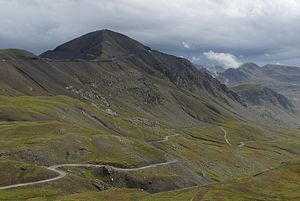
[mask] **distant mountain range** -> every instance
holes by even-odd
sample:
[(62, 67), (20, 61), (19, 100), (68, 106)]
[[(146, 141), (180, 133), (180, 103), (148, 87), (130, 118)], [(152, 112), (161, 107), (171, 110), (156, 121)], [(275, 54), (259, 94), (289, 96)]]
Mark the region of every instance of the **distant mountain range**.
[(226, 69), (227, 68), (217, 65), (204, 65), (194, 64), (200, 69), (206, 69), (210, 75), (211, 74), (213, 76), (218, 76), (218, 74), (223, 73)]
[(255, 82), (260, 83), (264, 85), (272, 87), (273, 86), (283, 85), (288, 86), (299, 85), (300, 81), (300, 68), (296, 67), (277, 65), (273, 65), (269, 64), (261, 67), (253, 63), (246, 63), (235, 69), (228, 69), (222, 73), (219, 77), (223, 82), (227, 82), (228, 85), (231, 86), (243, 83), (244, 82)]
[[(267, 107), (271, 112), (271, 109), (274, 113), (272, 118), (281, 119), (281, 121), (288, 123), (292, 122), (293, 124), (299, 122), (300, 100), (300, 68), (296, 67), (277, 65), (273, 65), (269, 64), (261, 67), (253, 63), (246, 63), (235, 69), (228, 69), (218, 75), (218, 79), (225, 84), (233, 89), (243, 97), (244, 101), (248, 102), (248, 104), (256, 106), (261, 106), (263, 101), (266, 108)], [(279, 107), (275, 110), (279, 109), (283, 112), (288, 112), (287, 116), (278, 115), (273, 109), (274, 103)], [(291, 114), (291, 108), (293, 111), (292, 116), (288, 118)]]

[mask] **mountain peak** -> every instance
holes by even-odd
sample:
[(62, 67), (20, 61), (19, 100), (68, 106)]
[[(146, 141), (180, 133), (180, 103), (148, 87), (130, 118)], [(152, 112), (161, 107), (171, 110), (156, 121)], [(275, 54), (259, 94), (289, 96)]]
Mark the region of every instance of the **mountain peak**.
[(257, 64), (250, 62), (249, 63), (245, 63), (240, 66), (239, 68), (244, 69), (256, 70), (256, 69), (260, 68)]
[(100, 30), (89, 33), (74, 39), (61, 45), (57, 47), (53, 50), (47, 51), (39, 56), (54, 59), (78, 59), (91, 60), (100, 58), (105, 59), (132, 54), (139, 52), (146, 51), (151, 49), (132, 39), (125, 35), (110, 30), (104, 29), (105, 30)]

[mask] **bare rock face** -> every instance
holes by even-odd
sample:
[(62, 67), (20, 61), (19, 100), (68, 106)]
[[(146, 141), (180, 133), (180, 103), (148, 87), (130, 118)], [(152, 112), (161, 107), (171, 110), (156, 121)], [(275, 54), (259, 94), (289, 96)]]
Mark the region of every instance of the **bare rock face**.
[(253, 85), (248, 84), (250, 85), (240, 85), (233, 88), (233, 90), (239, 94), (240, 94), (241, 98), (246, 102), (253, 105), (259, 105), (270, 104), (281, 108), (287, 110), (291, 110), (295, 107), (294, 106), (286, 97), (267, 87), (264, 87), (259, 85), (251, 84)]
[(47, 51), (40, 56), (52, 59), (72, 60), (77, 59), (91, 60), (98, 59), (111, 59), (116, 57), (121, 56), (147, 51), (149, 48), (134, 40), (129, 38), (125, 35), (108, 30), (100, 30), (82, 36), (59, 46), (52, 51)]
[[(158, 118), (163, 118), (167, 121), (173, 121), (191, 124), (197, 121), (214, 121), (227, 112), (220, 112), (224, 107), (226, 111), (235, 106), (243, 108), (243, 104), (238, 95), (230, 90), (224, 85), (206, 72), (198, 69), (188, 60), (156, 51), (122, 34), (107, 30), (101, 30), (84, 35), (59, 46), (53, 50), (45, 52), (38, 57), (24, 51), (3, 51), (0, 55), (9, 55), (17, 60), (8, 60), (0, 64), (0, 89), (0, 93), (35, 96), (46, 96), (61, 95), (78, 98), (85, 101), (89, 101), (101, 111), (113, 116), (119, 115), (120, 108), (142, 112), (150, 113)], [(19, 120), (4, 113), (0, 113), (0, 119), (11, 120)], [(33, 118), (41, 120), (48, 117), (39, 116)]]
[[(166, 54), (153, 50), (146, 46), (122, 34), (107, 30), (100, 30), (82, 36), (59, 46), (53, 50), (44, 53), (40, 55), (41, 57), (56, 60), (74, 61), (79, 60), (106, 62), (111, 63), (117, 63), (121, 69), (122, 67), (118, 61), (125, 61), (130, 64), (136, 69), (144, 74), (148, 74), (156, 76), (163, 79), (167, 79), (173, 83), (181, 87), (191, 91), (205, 91), (214, 96), (219, 98), (225, 95), (235, 101), (242, 103), (238, 96), (229, 90), (222, 84), (207, 73), (207, 72), (199, 70), (189, 61), (185, 59)], [(154, 85), (143, 77), (142, 78), (138, 78), (136, 86), (127, 88), (127, 90), (131, 95), (141, 99), (144, 104), (150, 104), (160, 103), (162, 98), (157, 92)], [(100, 77), (108, 79), (105, 84), (112, 83), (109, 85), (118, 86), (114, 84), (115, 78), (111, 79), (108, 75), (101, 74)]]

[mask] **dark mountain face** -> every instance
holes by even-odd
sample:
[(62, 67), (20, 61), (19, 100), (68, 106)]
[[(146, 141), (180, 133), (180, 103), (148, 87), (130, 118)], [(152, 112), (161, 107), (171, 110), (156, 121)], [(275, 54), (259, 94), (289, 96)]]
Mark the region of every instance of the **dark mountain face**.
[(252, 84), (245, 84), (243, 85), (239, 85), (235, 87), (232, 88), (232, 90), (239, 94), (245, 102), (249, 103), (248, 104), (261, 106), (264, 105), (271, 105), (282, 108), (282, 109), (291, 111), (294, 107), (292, 103), (284, 96), (269, 88), (258, 85)]
[(300, 118), (299, 119), (299, 114), (296, 109), (293, 103), (287, 98), (283, 95), (267, 87), (264, 87), (260, 85), (254, 84), (243, 84), (230, 88), (234, 91), (240, 95), (241, 99), (247, 103), (249, 109), (253, 110), (259, 115), (265, 118), (270, 120), (275, 123), (278, 124), (293, 126), (298, 126)]
[(117, 57), (149, 51), (151, 49), (145, 46), (138, 42), (122, 34), (118, 33), (108, 30), (100, 30), (102, 31), (97, 31), (87, 34), (63, 44), (59, 46), (52, 51), (47, 51), (39, 56), (49, 58), (51, 59), (64, 60), (85, 59), (83, 60), (107, 59), (111, 59)]
[(191, 64), (188, 60), (159, 52), (151, 49), (132, 39), (124, 35), (107, 30), (103, 30), (87, 34), (57, 47), (52, 51), (48, 51), (40, 55), (41, 57), (55, 60), (66, 59), (83, 59), (115, 63), (120, 60), (126, 60), (134, 65), (131, 66), (146, 73), (165, 79), (169, 79), (172, 83), (189, 90), (204, 90), (214, 96), (218, 96), (220, 93), (224, 93), (232, 99), (236, 101), (240, 101), (238, 97), (219, 82), (204, 71), (200, 71)]
[(40, 56), (19, 60), (6, 60), (1, 67), (1, 84), (5, 94), (48, 95), (65, 95), (91, 101), (95, 104), (117, 110), (121, 107), (129, 110), (150, 113), (160, 118), (189, 124), (198, 121), (214, 121), (230, 114), (233, 107), (242, 108), (240, 97), (204, 71), (199, 70), (187, 60), (153, 50), (124, 35), (105, 30), (90, 33), (59, 46), (52, 51), (47, 51)]
[(250, 80), (252, 75), (255, 76), (256, 72), (260, 70), (260, 67), (253, 63), (245, 63), (238, 68), (236, 69), (230, 68), (219, 74), (218, 79), (230, 86), (231, 86), (247, 82)]
[(229, 69), (225, 71), (221, 74), (221, 75), (225, 84), (231, 83), (233, 82), (238, 83), (242, 83), (248, 81), (248, 77), (247, 74), (246, 74), (239, 70), (233, 69)]

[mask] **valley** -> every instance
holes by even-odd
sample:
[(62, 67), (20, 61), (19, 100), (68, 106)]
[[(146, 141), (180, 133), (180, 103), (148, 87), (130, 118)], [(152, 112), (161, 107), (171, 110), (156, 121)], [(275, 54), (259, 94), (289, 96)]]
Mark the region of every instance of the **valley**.
[[(269, 119), (259, 115), (249, 107), (238, 93), (239, 88), (233, 91), (203, 70), (198, 70), (190, 61), (154, 50), (122, 34), (107, 30), (100, 30), (82, 36), (59, 46), (38, 56), (24, 50), (4, 49), (0, 51), (0, 121), (0, 201), (39, 200), (43, 201), (54, 200), (213, 200), (262, 200), (266, 198), (276, 200), (296, 200), (300, 196), (297, 190), (299, 186), (300, 130), (295, 126), (276, 124)], [(278, 102), (274, 102), (274, 107), (280, 111), (293, 108), (283, 100), (278, 108)], [(274, 91), (273, 96), (281, 100)], [(267, 190), (262, 192), (261, 185)], [(270, 100), (261, 98), (262, 102)], [(281, 178), (278, 183), (275, 178)]]

